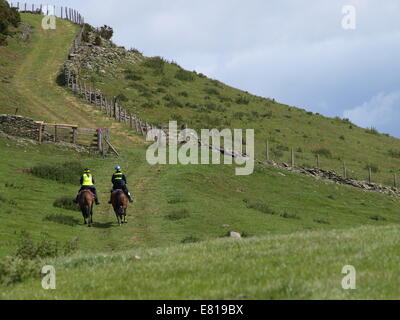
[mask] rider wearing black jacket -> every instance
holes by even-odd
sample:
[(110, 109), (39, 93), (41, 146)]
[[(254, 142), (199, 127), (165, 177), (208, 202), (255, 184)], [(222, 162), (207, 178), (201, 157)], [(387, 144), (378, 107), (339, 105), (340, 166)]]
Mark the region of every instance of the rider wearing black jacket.
[[(131, 195), (127, 187), (127, 181), (126, 176), (122, 173), (120, 165), (115, 168), (116, 172), (113, 175), (111, 180), (113, 185), (113, 188), (111, 192), (113, 192), (116, 190), (121, 190), (126, 194), (128, 198), (131, 203), (133, 202)], [(110, 202), (108, 203), (111, 203), (111, 199)]]

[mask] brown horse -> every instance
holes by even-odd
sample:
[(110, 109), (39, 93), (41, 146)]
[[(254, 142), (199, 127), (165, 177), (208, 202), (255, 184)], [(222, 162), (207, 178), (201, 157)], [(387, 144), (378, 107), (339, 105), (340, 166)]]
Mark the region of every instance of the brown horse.
[(125, 193), (121, 190), (118, 189), (113, 192), (111, 196), (111, 202), (119, 224), (120, 226), (125, 223), (127, 223), (126, 215), (127, 211), (128, 203), (128, 198)]
[(78, 202), (80, 206), (84, 220), (84, 223), (88, 225), (88, 227), (92, 227), (93, 223), (93, 208), (95, 197), (93, 193), (89, 190), (82, 190), (78, 196)]

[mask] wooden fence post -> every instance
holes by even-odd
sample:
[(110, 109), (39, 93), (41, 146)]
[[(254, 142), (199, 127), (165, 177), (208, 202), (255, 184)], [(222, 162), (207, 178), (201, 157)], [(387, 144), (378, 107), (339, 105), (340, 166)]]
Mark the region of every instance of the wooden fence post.
[(58, 135), (58, 127), (56, 123), (54, 126), (54, 143), (58, 142), (57, 141)]
[(114, 118), (117, 119), (117, 113), (118, 103), (114, 101)]
[(139, 131), (138, 121), (136, 115), (134, 119), (136, 132), (137, 134)]
[(38, 123), (38, 139), (39, 143), (42, 143), (43, 139), (43, 123)]
[(347, 170), (344, 160), (343, 162), (343, 166), (344, 178), (347, 179)]
[(398, 189), (397, 188), (397, 175), (398, 174), (394, 173), (394, 188)]
[(369, 183), (372, 183), (372, 171), (370, 166), (369, 169)]
[(98, 145), (98, 149), (100, 153), (103, 153), (103, 143), (102, 145), (103, 139), (103, 129), (98, 129), (97, 132)]
[(294, 167), (295, 165), (295, 157), (294, 150), (295, 149), (291, 148), (291, 166)]
[(266, 143), (266, 160), (268, 161), (270, 160), (269, 149), (269, 140), (267, 140)]
[(319, 154), (316, 155), (317, 161), (317, 167), (319, 170), (320, 166), (320, 158)]
[(77, 143), (77, 128), (73, 127), (72, 130), (72, 143), (75, 144)]

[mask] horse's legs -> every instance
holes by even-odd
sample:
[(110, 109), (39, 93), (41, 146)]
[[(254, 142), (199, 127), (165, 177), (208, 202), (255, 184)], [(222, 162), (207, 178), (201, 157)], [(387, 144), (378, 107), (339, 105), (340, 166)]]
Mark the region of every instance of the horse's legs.
[(92, 204), (90, 212), (91, 212), (90, 215), (90, 222), (92, 226), (93, 224), (93, 204)]
[(127, 211), (125, 207), (124, 212), (124, 223), (127, 224), (128, 222), (126, 217), (127, 215)]
[(87, 210), (86, 219), (88, 226), (89, 227), (93, 226), (91, 224), (91, 210), (90, 206), (87, 206)]
[(81, 208), (82, 214), (84, 221), (85, 226), (87, 224), (86, 217), (86, 208)]

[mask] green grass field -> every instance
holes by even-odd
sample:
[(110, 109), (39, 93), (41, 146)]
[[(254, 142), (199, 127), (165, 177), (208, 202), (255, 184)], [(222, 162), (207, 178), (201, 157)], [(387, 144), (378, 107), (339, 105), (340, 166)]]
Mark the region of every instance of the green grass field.
[[(398, 252), (398, 225), (388, 227), (367, 227), (338, 231), (322, 231), (306, 232), (256, 238), (247, 240), (235, 240), (231, 239), (207, 241), (202, 243), (152, 249), (138, 249), (115, 254), (78, 255), (74, 257), (45, 262), (54, 265), (57, 271), (57, 290), (47, 291), (41, 289), (39, 280), (30, 280), (25, 283), (6, 288), (0, 294), (1, 298), (36, 299), (226, 299), (232, 300), (245, 299), (398, 299), (399, 291), (397, 286), (399, 257)], [(357, 289), (348, 291), (342, 289), (342, 267), (349, 264), (353, 265), (357, 271)]]
[[(26, 43), (10, 40), (10, 46), (0, 48), (0, 71), (6, 81), (0, 84), (0, 113), (13, 113), (18, 106), (20, 114), (39, 120), (72, 122), (91, 127), (106, 126), (112, 128), (112, 140), (121, 153), (121, 158), (98, 158), (66, 150), (52, 144), (37, 145), (20, 143), (0, 137), (0, 257), (14, 255), (17, 250), (21, 231), (26, 229), (37, 242), (45, 232), (49, 239), (63, 242), (79, 237), (79, 251), (71, 256), (38, 260), (38, 265), (53, 264), (57, 271), (57, 290), (48, 292), (41, 289), (41, 277), (31, 277), (10, 285), (0, 284), (0, 298), (5, 299), (247, 299), (397, 299), (400, 293), (395, 280), (399, 254), (397, 236), (400, 219), (398, 198), (316, 180), (267, 166), (257, 166), (253, 175), (242, 177), (234, 176), (234, 167), (213, 165), (185, 166), (181, 165), (150, 166), (145, 160), (146, 144), (142, 138), (82, 102), (56, 83), (57, 74), (77, 29), (67, 22), (58, 20), (58, 29), (51, 35), (40, 29), (38, 16), (23, 15), (24, 21), (35, 27), (30, 42)], [(102, 205), (95, 208), (94, 228), (84, 226), (80, 212), (53, 207), (53, 201), (64, 196), (73, 197), (79, 188), (77, 175), (75, 184), (57, 182), (32, 175), (26, 171), (38, 164), (58, 165), (73, 160), (80, 162), (82, 166), (93, 168)], [(120, 228), (108, 202), (111, 175), (116, 164), (123, 166), (136, 201), (128, 210), (128, 224)], [(354, 126), (345, 142), (356, 161), (361, 161), (367, 151), (353, 148), (353, 141), (359, 139), (370, 146), (371, 160), (377, 161), (385, 156), (381, 148), (397, 148), (399, 140), (381, 135), (371, 135)], [(308, 115), (292, 107), (290, 114), (306, 117), (316, 125), (292, 130), (306, 130), (312, 139), (312, 133), (324, 140), (332, 151), (337, 150), (329, 130), (320, 131), (327, 126), (336, 133), (344, 121)], [(342, 267), (347, 264), (354, 265), (358, 272), (357, 291), (341, 290)], [(274, 115), (288, 113), (287, 108), (270, 102), (274, 117), (270, 120), (285, 129), (287, 138), (297, 141), (290, 128), (297, 121), (285, 122)], [(149, 110), (139, 109), (142, 118), (157, 121), (157, 116), (168, 118), (170, 109), (161, 107)], [(208, 79), (202, 78), (181, 86), (178, 82), (172, 90), (196, 90), (195, 85)], [(245, 238), (238, 240), (226, 238), (230, 231), (240, 232)], [(270, 126), (268, 120), (243, 125)], [(142, 69), (144, 81), (150, 81), (153, 76)], [(221, 91), (228, 90), (232, 96), (237, 92), (224, 86)], [(166, 70), (172, 70), (177, 66), (166, 64)], [(251, 97), (260, 104), (267, 101)], [(256, 133), (259, 142), (265, 138)], [(116, 87), (121, 84), (109, 81)]]

